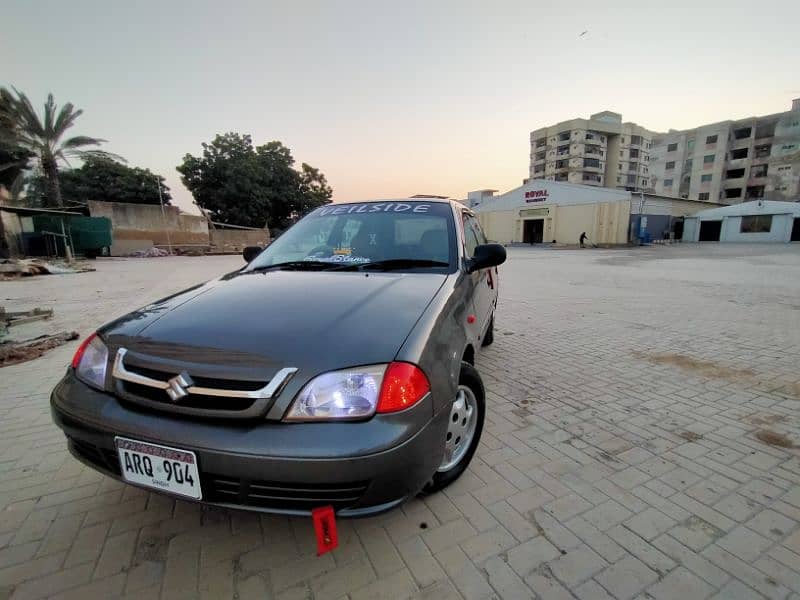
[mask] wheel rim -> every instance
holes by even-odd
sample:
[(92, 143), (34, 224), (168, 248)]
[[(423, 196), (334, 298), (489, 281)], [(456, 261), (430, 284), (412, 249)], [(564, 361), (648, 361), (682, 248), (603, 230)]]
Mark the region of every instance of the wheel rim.
[(475, 433), (477, 421), (477, 401), (474, 394), (470, 388), (460, 384), (451, 409), (445, 440), (445, 450), (442, 462), (437, 472), (447, 472), (460, 463), (468, 451)]

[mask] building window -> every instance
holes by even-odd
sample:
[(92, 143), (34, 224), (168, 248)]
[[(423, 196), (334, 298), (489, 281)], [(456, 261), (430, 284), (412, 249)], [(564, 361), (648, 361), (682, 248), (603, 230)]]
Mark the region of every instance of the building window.
[(773, 137), (775, 134), (775, 130), (777, 121), (771, 121), (766, 123), (762, 122), (757, 124), (756, 129), (755, 135), (756, 139), (761, 138)]
[(583, 173), (582, 177), (583, 181), (586, 181), (601, 182), (601, 177), (599, 174), (591, 173)]
[(618, 165), (618, 169), (621, 170), (623, 170), (623, 166), (622, 163), (619, 163)]
[(770, 232), (772, 223), (772, 215), (749, 215), (741, 217), (740, 233), (766, 233)]
[(768, 170), (768, 164), (761, 164), (759, 165), (752, 165), (750, 175), (753, 179), (754, 178), (766, 177)]
[(674, 170), (675, 166), (675, 161), (668, 161), (667, 163), (666, 161), (665, 169), (668, 170)]
[(746, 189), (746, 199), (756, 199), (763, 198), (765, 186), (748, 186)]
[(791, 165), (787, 165), (783, 166), (780, 166), (776, 169), (780, 172), (786, 171), (790, 171), (791, 169)]
[(731, 159), (734, 160), (740, 159), (747, 158), (749, 149), (747, 148), (742, 148), (731, 151)]
[(703, 159), (704, 166), (706, 164), (713, 164), (715, 159), (715, 155), (711, 154), (713, 155), (705, 155)]
[(710, 193), (708, 192), (702, 192), (698, 194), (698, 199), (702, 201), (705, 200), (709, 200), (710, 196)]
[(561, 169), (568, 168), (569, 166), (569, 160), (567, 159), (565, 160), (560, 160), (556, 161), (555, 168), (557, 169)]
[(583, 166), (586, 167), (591, 167), (598, 168), (600, 167), (600, 163), (599, 159), (591, 158), (584, 158)]
[(727, 169), (725, 177), (727, 179), (736, 179), (740, 178), (744, 176), (745, 168), (740, 168), (738, 169)]
[(692, 151), (694, 147), (695, 141), (696, 140), (692, 139), (687, 141), (687, 149), (690, 153)]
[(687, 171), (691, 171), (693, 164), (693, 160), (691, 159), (687, 159), (684, 164), (684, 170)]
[(795, 145), (793, 144), (784, 144), (786, 145), (782, 145), (782, 150), (791, 150), (795, 148)]
[(546, 138), (538, 138), (540, 139), (536, 140), (536, 148), (546, 146)]
[(751, 127), (739, 128), (741, 129), (734, 130), (733, 135), (734, 133), (734, 138), (738, 140), (743, 139), (749, 138), (751, 135), (752, 129)]
[(755, 146), (754, 150), (754, 154), (755, 158), (764, 158), (770, 156), (771, 148), (771, 144), (764, 144), (762, 145)]
[(672, 187), (673, 183), (673, 179), (671, 178), (666, 178), (668, 179), (664, 179), (664, 186), (665, 188)]
[(544, 160), (546, 155), (546, 151), (540, 151), (535, 154), (535, 160)]
[(642, 141), (642, 137), (637, 135), (632, 135), (631, 138), (630, 143), (633, 145), (641, 145)]
[(673, 152), (677, 150), (677, 143), (672, 143), (667, 145), (667, 152)]
[(540, 173), (544, 171), (545, 170), (545, 166), (544, 164), (534, 165), (534, 173)]
[(716, 144), (718, 139), (718, 135), (710, 135), (712, 136), (707, 136), (705, 144)]
[(558, 138), (559, 141), (568, 141), (570, 138), (570, 131), (566, 131), (566, 132), (559, 133)]
[(705, 175), (701, 175), (701, 183), (707, 183), (712, 181), (712, 177), (714, 177), (710, 174), (703, 174)]
[(737, 198), (741, 197), (742, 189), (740, 188), (733, 188), (729, 189), (725, 189), (725, 197), (729, 199), (732, 198)]
[(628, 152), (630, 152), (630, 158), (639, 158), (639, 150), (637, 149), (632, 149)]

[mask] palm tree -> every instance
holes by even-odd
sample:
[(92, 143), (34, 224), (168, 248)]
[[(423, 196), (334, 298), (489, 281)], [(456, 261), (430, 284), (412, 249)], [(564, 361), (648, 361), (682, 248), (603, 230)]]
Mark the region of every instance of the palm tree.
[[(93, 156), (122, 160), (118, 156), (99, 150), (86, 148), (93, 146), (98, 146), (107, 140), (85, 136), (77, 136), (64, 139), (66, 132), (83, 112), (74, 108), (73, 104), (67, 103), (59, 110), (54, 101), (53, 94), (49, 94), (44, 107), (43, 120), (39, 117), (26, 95), (14, 88), (13, 93), (5, 88), (0, 88), (0, 121), (3, 125), (0, 129), (0, 145), (17, 148), (32, 154), (38, 162), (47, 182), (47, 203), (51, 206), (62, 207), (62, 201), (58, 173), (59, 162), (69, 163), (70, 158), (84, 159)], [(14, 167), (14, 162), (4, 165), (0, 165), (0, 169)]]

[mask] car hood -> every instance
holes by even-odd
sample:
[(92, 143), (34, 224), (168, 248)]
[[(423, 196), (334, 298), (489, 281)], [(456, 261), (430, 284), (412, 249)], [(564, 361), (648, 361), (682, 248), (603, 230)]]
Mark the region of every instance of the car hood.
[(239, 366), (243, 368), (274, 369), (297, 367), (308, 374), (352, 366), (392, 361), (412, 328), (446, 279), (447, 275), (430, 273), (373, 273), (277, 271), (232, 274), (159, 301), (110, 324), (100, 332), (112, 347), (124, 347), (138, 353), (178, 362)]

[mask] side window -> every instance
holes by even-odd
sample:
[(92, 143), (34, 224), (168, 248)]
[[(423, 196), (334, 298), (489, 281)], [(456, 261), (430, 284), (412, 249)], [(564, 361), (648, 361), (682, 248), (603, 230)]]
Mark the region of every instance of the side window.
[(479, 221), (474, 217), (470, 217), (468, 221), (471, 225), (474, 230), (477, 239), (479, 244), (486, 244), (487, 240), (481, 228)]
[(471, 223), (471, 218), (466, 213), (462, 213), (463, 225), (465, 239), (466, 251), (467, 256), (470, 257), (474, 256), (475, 249), (479, 243), (475, 230)]

